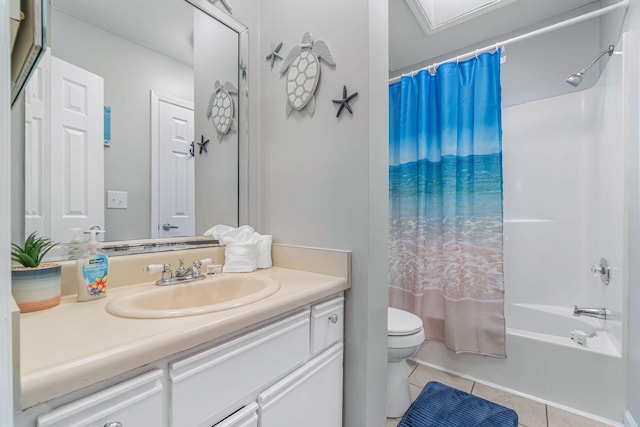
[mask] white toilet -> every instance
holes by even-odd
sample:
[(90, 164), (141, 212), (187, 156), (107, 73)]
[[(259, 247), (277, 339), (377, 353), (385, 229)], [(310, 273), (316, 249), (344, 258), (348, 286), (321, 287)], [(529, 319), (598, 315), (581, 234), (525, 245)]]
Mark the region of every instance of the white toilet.
[(387, 392), (387, 417), (401, 417), (411, 404), (408, 377), (410, 370), (405, 360), (415, 354), (422, 344), (425, 338), (422, 320), (417, 316), (404, 310), (388, 307), (388, 331), (387, 335), (388, 345), (388, 369)]

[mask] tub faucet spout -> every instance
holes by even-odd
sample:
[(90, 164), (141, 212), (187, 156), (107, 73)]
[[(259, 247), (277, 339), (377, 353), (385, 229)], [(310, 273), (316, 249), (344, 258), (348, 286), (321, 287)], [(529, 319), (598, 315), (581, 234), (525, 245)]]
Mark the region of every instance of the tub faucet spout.
[(595, 308), (587, 307), (579, 307), (574, 304), (573, 316), (586, 316), (605, 320), (611, 315), (611, 311), (603, 307), (593, 307)]

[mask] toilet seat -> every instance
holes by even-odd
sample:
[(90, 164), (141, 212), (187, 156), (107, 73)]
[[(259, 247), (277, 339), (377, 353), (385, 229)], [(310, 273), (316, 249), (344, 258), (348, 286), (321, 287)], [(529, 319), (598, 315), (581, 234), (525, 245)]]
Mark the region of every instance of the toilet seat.
[(391, 307), (388, 307), (388, 336), (403, 336), (412, 335), (418, 333), (422, 330), (423, 326), (422, 320), (417, 316), (409, 312)]

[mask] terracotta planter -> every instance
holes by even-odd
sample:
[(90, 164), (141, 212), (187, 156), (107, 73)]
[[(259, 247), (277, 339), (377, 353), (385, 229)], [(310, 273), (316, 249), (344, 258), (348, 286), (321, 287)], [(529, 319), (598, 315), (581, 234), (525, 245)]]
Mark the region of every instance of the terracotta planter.
[(35, 268), (15, 267), (12, 270), (12, 294), (22, 313), (41, 310), (55, 306), (60, 303), (61, 295), (61, 264), (47, 263)]

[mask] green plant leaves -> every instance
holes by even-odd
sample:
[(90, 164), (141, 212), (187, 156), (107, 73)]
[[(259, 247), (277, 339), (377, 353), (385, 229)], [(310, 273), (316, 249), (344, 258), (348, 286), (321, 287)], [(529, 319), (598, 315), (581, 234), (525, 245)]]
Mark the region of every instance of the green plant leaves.
[(38, 237), (36, 232), (32, 232), (25, 240), (24, 246), (20, 246), (12, 242), (11, 259), (25, 267), (32, 268), (38, 267), (44, 257), (56, 244), (46, 237)]

